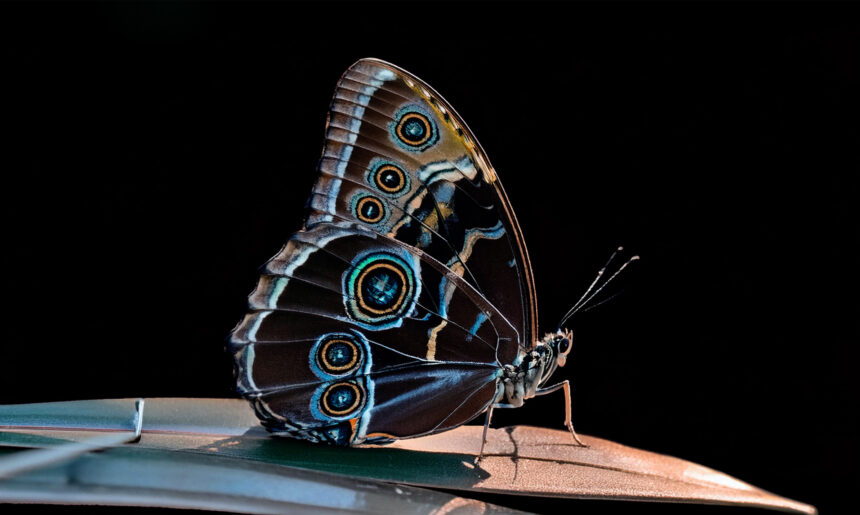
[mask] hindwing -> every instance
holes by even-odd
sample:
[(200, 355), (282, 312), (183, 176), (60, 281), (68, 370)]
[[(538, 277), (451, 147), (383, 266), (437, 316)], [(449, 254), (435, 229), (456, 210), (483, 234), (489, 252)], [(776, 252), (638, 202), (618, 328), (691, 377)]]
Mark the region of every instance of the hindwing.
[[(344, 421), (350, 421), (349, 443), (359, 443), (378, 433), (402, 437), (438, 431), (465, 422), (480, 413), (493, 398), (501, 364), (517, 358), (516, 330), (476, 289), (435, 259), (393, 239), (347, 222), (321, 224), (295, 234), (279, 254), (270, 260), (249, 300), (251, 310), (231, 334), (230, 345), (236, 357), (239, 391), (252, 400), (260, 416), (272, 429), (311, 439), (330, 439), (341, 443), (331, 430), (346, 439)], [(352, 400), (337, 410), (326, 404), (330, 395)], [(386, 408), (402, 402), (404, 408), (389, 413)], [(341, 390), (326, 390), (340, 384)], [(367, 425), (372, 416), (377, 424)]]

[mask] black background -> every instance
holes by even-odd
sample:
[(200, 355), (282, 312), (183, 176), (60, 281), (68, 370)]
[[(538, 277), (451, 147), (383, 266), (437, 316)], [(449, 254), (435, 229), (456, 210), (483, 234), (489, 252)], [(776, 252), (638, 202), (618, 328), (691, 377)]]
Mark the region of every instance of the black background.
[[(234, 396), (231, 361), (223, 349), (225, 337), (242, 315), (259, 267), (300, 227), (321, 147), (327, 107), (339, 75), (358, 58), (372, 56), (396, 63), (432, 84), (465, 118), (491, 158), (518, 214), (534, 264), (542, 328), (551, 329), (618, 244), (642, 256), (614, 285), (623, 295), (573, 321), (576, 338), (572, 362), (557, 374), (574, 382), (574, 419), (578, 431), (701, 463), (782, 495), (818, 505), (824, 514), (846, 511), (857, 482), (857, 391), (858, 93), (860, 89), (860, 28), (853, 4), (691, 4), (314, 4), (136, 3), (2, 5), (3, 235), (4, 325), (0, 403), (139, 396)], [(497, 414), (496, 425), (529, 424), (562, 428), (563, 398), (552, 395)], [(518, 506), (533, 510), (659, 512), (653, 505), (529, 501)], [(686, 506), (682, 512), (727, 513), (730, 509)]]

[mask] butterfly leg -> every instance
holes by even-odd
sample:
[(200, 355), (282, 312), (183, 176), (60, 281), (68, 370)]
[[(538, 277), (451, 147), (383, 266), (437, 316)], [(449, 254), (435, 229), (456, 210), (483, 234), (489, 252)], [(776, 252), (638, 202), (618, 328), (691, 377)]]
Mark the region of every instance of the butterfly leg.
[(573, 438), (579, 446), (586, 447), (588, 446), (582, 442), (575, 431), (571, 420), (572, 416), (571, 401), (571, 397), (569, 381), (566, 380), (561, 383), (548, 387), (539, 389), (535, 392), (535, 396), (545, 395), (563, 389), (565, 394), (565, 406), (566, 410), (565, 419), (565, 424), (571, 433)]
[(486, 412), (485, 421), (482, 434), (482, 442), (479, 454), (476, 458), (475, 463), (480, 462), (483, 457), (483, 452), (485, 447), (488, 428), (491, 420), (494, 408), (494, 404), (491, 404)]
[(485, 421), (482, 436), (482, 443), (480, 451), (476, 458), (475, 463), (480, 462), (483, 457), (483, 453), (486, 443), (486, 439), (489, 426), (491, 421), (493, 410), (496, 408), (512, 408), (517, 407), (512, 405), (503, 403), (495, 403), (490, 405), (486, 413)]

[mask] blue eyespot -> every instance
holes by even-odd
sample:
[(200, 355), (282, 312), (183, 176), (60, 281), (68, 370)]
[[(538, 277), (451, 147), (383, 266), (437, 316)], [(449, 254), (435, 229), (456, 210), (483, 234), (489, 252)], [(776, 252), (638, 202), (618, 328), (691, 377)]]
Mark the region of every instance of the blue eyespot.
[(384, 213), (384, 209), (381, 207), (379, 202), (371, 197), (367, 197), (359, 206), (358, 211), (360, 217), (365, 220), (371, 222), (375, 222), (381, 219)]
[(378, 310), (383, 310), (390, 309), (395, 303), (399, 294), (403, 291), (403, 275), (395, 271), (393, 272), (382, 267), (378, 267), (369, 272), (362, 282), (362, 296), (369, 305)]
[(423, 109), (417, 106), (407, 106), (399, 110), (390, 126), (394, 141), (403, 148), (413, 151), (424, 151), (438, 141), (439, 133), (432, 116)]
[(354, 331), (341, 333), (328, 333), (319, 337), (311, 349), (309, 358), (311, 368), (320, 379), (329, 380), (363, 373), (370, 359), (370, 350), (366, 340), (360, 333)]
[(412, 113), (402, 121), (401, 120), (400, 128), (403, 138), (411, 144), (420, 144), (426, 141), (427, 136), (429, 133), (429, 125), (426, 120), (420, 115)]
[[(345, 307), (349, 316), (354, 320), (371, 324), (371, 328), (375, 329), (392, 326), (384, 324), (395, 323), (411, 310), (419, 293), (416, 279), (417, 271), (401, 257), (393, 253), (385, 252), (375, 252), (358, 259), (354, 266), (344, 274)], [(414, 257), (410, 256), (410, 260), (414, 261)]]
[(331, 409), (338, 410), (349, 410), (352, 405), (354, 405), (358, 397), (357, 389), (353, 388), (351, 384), (338, 384), (328, 390), (326, 398)]
[(398, 197), (409, 190), (410, 183), (410, 179), (407, 173), (398, 165), (385, 161), (380, 161), (370, 168), (368, 175), (368, 182), (376, 189), (392, 197)]
[(353, 344), (343, 341), (328, 342), (329, 344), (324, 351), (324, 360), (333, 368), (347, 368), (356, 361), (356, 350)]
[(370, 224), (380, 224), (385, 222), (388, 217), (388, 212), (381, 199), (365, 193), (361, 193), (354, 196), (350, 202), (353, 215), (360, 221)]
[(359, 383), (352, 381), (346, 381), (327, 385), (322, 391), (317, 402), (320, 412), (327, 417), (336, 419), (353, 415), (359, 411), (362, 407), (365, 395), (363, 389)]

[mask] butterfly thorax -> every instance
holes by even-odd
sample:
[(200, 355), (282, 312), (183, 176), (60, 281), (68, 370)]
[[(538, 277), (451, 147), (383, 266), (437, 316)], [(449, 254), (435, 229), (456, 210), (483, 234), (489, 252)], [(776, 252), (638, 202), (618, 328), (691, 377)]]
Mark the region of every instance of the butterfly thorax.
[(547, 334), (540, 342), (536, 343), (533, 349), (521, 356), (515, 364), (504, 365), (500, 386), (499, 401), (503, 398), (507, 404), (518, 407), (522, 405), (525, 400), (535, 396), (539, 388), (546, 383), (559, 366), (564, 366), (571, 347), (572, 332), (560, 330), (553, 334)]

